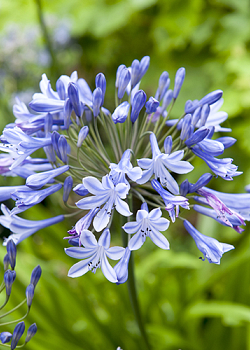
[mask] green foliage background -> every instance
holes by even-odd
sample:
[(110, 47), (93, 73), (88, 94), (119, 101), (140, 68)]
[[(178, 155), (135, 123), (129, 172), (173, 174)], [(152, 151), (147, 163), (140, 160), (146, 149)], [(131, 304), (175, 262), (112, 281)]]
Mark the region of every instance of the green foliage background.
[[(222, 126), (231, 127), (238, 141), (225, 155), (232, 157), (244, 174), (229, 183), (219, 179), (213, 181), (214, 188), (227, 192), (244, 192), (244, 186), (250, 183), (250, 119), (248, 115), (250, 107), (250, 4), (248, 0), (191, 0), (187, 1), (175, 0), (59, 0), (43, 0), (42, 5), (45, 22), (50, 23), (65, 18), (71, 22), (70, 39), (64, 47), (58, 48), (54, 45), (55, 56), (46, 67), (35, 61), (27, 62), (24, 58), (30, 43), (11, 51), (19, 63), (19, 70), (11, 64), (4, 42), (0, 40), (0, 124), (1, 128), (14, 120), (11, 109), (14, 93), (26, 90), (37, 91), (41, 74), (45, 72), (51, 78), (52, 86), (60, 74), (70, 74), (74, 69), (94, 87), (94, 76), (101, 71), (107, 76), (107, 108), (112, 108), (113, 104), (115, 73), (118, 65), (122, 63), (129, 66), (134, 58), (140, 59), (145, 55), (151, 55), (150, 68), (141, 85), (149, 96), (154, 95), (161, 72), (167, 69), (173, 82), (176, 70), (183, 65), (186, 69), (186, 78), (172, 117), (179, 116), (187, 99), (199, 99), (212, 90), (220, 89), (224, 91), (224, 110), (228, 112), (230, 119)], [(226, 254), (218, 267), (198, 259), (200, 255), (194, 243), (184, 231), (181, 223), (172, 224), (166, 234), (170, 242), (171, 250), (167, 252), (157, 249), (149, 242), (135, 254), (137, 284), (143, 315), (153, 349), (162, 350), (221, 350), (250, 349), (250, 271), (249, 226), (241, 235), (206, 218), (194, 217), (201, 232), (234, 245), (236, 249)], [(17, 279), (14, 284), (10, 302), (12, 307), (22, 300), (33, 267), (40, 263), (43, 270), (42, 278), (38, 285), (27, 325), (37, 322), (38, 332), (34, 339), (27, 345), (27, 349), (111, 350), (119, 346), (125, 350), (143, 349), (130, 305), (126, 285), (117, 286), (107, 282), (99, 271), (77, 279), (68, 279), (67, 272), (73, 261), (64, 254), (65, 242), (62, 238), (75, 222), (69, 220), (34, 235), (18, 246), (17, 267)], [(2, 39), (9, 25), (15, 23), (19, 29), (19, 35), (27, 28), (31, 32), (39, 28), (37, 0), (0, 0), (0, 30)], [(60, 214), (63, 206), (60, 198), (55, 196), (52, 201), (48, 198), (44, 204), (26, 211), (24, 217), (28, 219), (41, 219)], [(194, 181), (207, 169), (202, 163), (197, 161), (195, 173), (189, 177)], [(42, 33), (38, 38), (34, 50), (47, 48)], [(18, 184), (16, 179), (3, 179), (1, 185)], [(119, 232), (113, 232), (114, 242), (119, 243)], [(25, 313), (25, 308), (16, 312), (17, 318)], [(0, 246), (1, 261), (6, 249)], [(54, 30), (48, 26), (50, 37)], [(18, 42), (18, 37), (8, 39)], [(8, 233), (3, 231), (2, 236)]]

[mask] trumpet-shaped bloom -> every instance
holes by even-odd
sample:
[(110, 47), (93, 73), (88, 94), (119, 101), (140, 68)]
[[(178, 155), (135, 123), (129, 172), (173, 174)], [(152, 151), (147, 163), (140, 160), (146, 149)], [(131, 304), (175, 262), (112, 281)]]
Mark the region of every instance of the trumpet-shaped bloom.
[(130, 212), (128, 204), (121, 199), (125, 199), (127, 195), (129, 190), (129, 186), (124, 183), (118, 183), (116, 186), (109, 177), (108, 174), (102, 178), (102, 182), (93, 177), (87, 177), (83, 179), (83, 184), (88, 191), (95, 196), (90, 196), (80, 200), (75, 204), (81, 209), (91, 209), (99, 207), (104, 204), (102, 208), (97, 214), (94, 219), (93, 224), (95, 230), (99, 232), (107, 226), (113, 209), (114, 207), (122, 216), (129, 216), (133, 213)]
[(81, 237), (81, 242), (84, 247), (78, 247), (66, 248), (65, 251), (68, 256), (78, 259), (83, 259), (83, 260), (73, 265), (70, 269), (68, 275), (70, 277), (78, 277), (83, 275), (89, 271), (95, 273), (97, 268), (101, 268), (104, 275), (110, 282), (114, 283), (118, 282), (116, 274), (114, 270), (109, 263), (107, 257), (113, 260), (117, 260), (121, 258), (124, 254), (125, 248), (121, 247), (110, 247), (110, 234), (109, 229), (105, 229), (97, 242), (96, 238), (92, 232), (88, 230), (83, 230)]
[(165, 154), (161, 153), (157, 141), (156, 136), (151, 132), (150, 139), (151, 146), (152, 152), (152, 159), (146, 158), (141, 159), (137, 160), (138, 164), (141, 168), (145, 169), (142, 174), (142, 177), (135, 182), (142, 184), (146, 183), (151, 177), (154, 173), (155, 179), (159, 178), (162, 185), (167, 187), (173, 194), (179, 194), (179, 187), (176, 181), (167, 169), (179, 174), (185, 174), (193, 170), (193, 166), (189, 162), (185, 161), (181, 161), (184, 155), (184, 151), (177, 151), (170, 154)]
[(210, 263), (220, 264), (220, 260), (223, 254), (224, 253), (233, 249), (235, 247), (229, 244), (222, 243), (211, 237), (206, 236), (202, 234), (192, 226), (190, 222), (186, 220), (183, 221), (184, 225), (189, 234), (190, 234), (195, 241), (197, 247), (204, 255), (203, 262), (206, 258)]
[(140, 248), (148, 236), (152, 240), (154, 244), (163, 249), (169, 249), (169, 243), (165, 236), (159, 231), (166, 231), (169, 225), (169, 220), (161, 217), (163, 212), (158, 208), (152, 210), (149, 214), (148, 208), (146, 203), (143, 203), (141, 209), (137, 211), (136, 221), (129, 222), (124, 225), (123, 228), (126, 233), (131, 234), (136, 233), (130, 240), (128, 246), (129, 250), (136, 250)]
[(4, 215), (0, 215), (0, 224), (14, 232), (2, 243), (6, 246), (8, 241), (12, 239), (16, 245), (20, 243), (23, 240), (39, 230), (44, 228), (55, 224), (60, 222), (64, 219), (64, 215), (61, 215), (47, 219), (38, 221), (33, 221), (24, 219), (19, 217), (15, 215), (11, 216), (10, 210), (2, 203), (1, 208)]

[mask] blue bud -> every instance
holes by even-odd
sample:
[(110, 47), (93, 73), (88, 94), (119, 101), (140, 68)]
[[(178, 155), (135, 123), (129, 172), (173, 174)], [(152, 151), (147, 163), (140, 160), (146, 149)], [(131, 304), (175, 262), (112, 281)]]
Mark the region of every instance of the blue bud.
[(70, 125), (70, 119), (73, 108), (73, 106), (69, 98), (67, 98), (64, 106), (64, 125), (65, 129), (68, 129)]
[(60, 137), (60, 134), (56, 131), (54, 131), (51, 136), (52, 145), (59, 159), (61, 157), (58, 146), (58, 142)]
[(71, 176), (69, 176), (65, 179), (64, 183), (63, 196), (63, 201), (66, 203), (68, 199), (70, 193), (73, 187), (73, 180)]
[(125, 68), (127, 67), (123, 64), (119, 66), (116, 73), (116, 79), (115, 86), (118, 90), (119, 84), (119, 82), (121, 71)]
[(14, 269), (16, 264), (16, 246), (13, 240), (9, 240), (7, 244), (7, 251), (10, 263), (11, 268)]
[(83, 142), (87, 136), (89, 132), (89, 130), (88, 126), (83, 126), (85, 127), (82, 127), (78, 135), (77, 147), (79, 148), (81, 147)]
[(217, 141), (221, 142), (224, 146), (224, 148), (228, 148), (232, 146), (237, 140), (235, 138), (229, 137), (221, 137), (216, 140)]
[(121, 99), (124, 95), (126, 89), (130, 81), (131, 77), (131, 75), (128, 69), (124, 66), (120, 71), (119, 75), (118, 84), (118, 98)]
[(62, 78), (59, 78), (56, 83), (56, 89), (61, 100), (65, 100), (66, 98), (66, 93), (65, 86), (61, 79)]
[(18, 323), (14, 329), (11, 343), (11, 350), (14, 350), (16, 347), (18, 343), (18, 342), (23, 334), (25, 329), (25, 325), (23, 321), (19, 323)]
[(166, 137), (164, 141), (164, 150), (166, 154), (170, 154), (172, 149), (172, 139), (171, 135), (170, 135)]
[(103, 73), (99, 73), (99, 75), (98, 73), (95, 79), (96, 88), (100, 87), (99, 88), (102, 90), (102, 106), (104, 102), (104, 98), (106, 89), (106, 81), (105, 77)]
[(4, 281), (6, 289), (6, 295), (9, 296), (10, 296), (11, 292), (12, 285), (14, 281), (16, 276), (15, 271), (7, 270), (6, 272), (5, 270), (4, 277)]
[(58, 148), (60, 155), (60, 159), (66, 164), (68, 160), (67, 154), (68, 144), (66, 139), (65, 136), (61, 135), (59, 138), (58, 143)]
[(212, 92), (203, 97), (199, 102), (200, 107), (201, 106), (205, 104), (211, 105), (212, 104), (216, 102), (222, 97), (223, 93), (223, 91), (221, 90), (216, 90)]
[(180, 186), (180, 195), (186, 197), (186, 196), (189, 192), (189, 183), (187, 179), (183, 181)]
[(155, 98), (151, 97), (150, 97), (148, 101), (147, 101), (145, 106), (146, 108), (146, 113), (149, 114), (154, 113), (157, 109), (157, 108), (159, 105), (159, 100), (158, 102)]
[(27, 305), (30, 309), (34, 295), (34, 286), (33, 284), (29, 284), (26, 289), (26, 291)]
[(97, 88), (93, 91), (93, 111), (94, 117), (97, 117), (99, 113), (100, 108), (102, 104), (102, 91), (99, 87)]
[(131, 88), (133, 89), (134, 86), (139, 82), (140, 72), (140, 62), (136, 59), (134, 60), (133, 61), (131, 67)]
[(147, 99), (145, 92), (142, 90), (138, 90), (135, 94), (132, 103), (131, 118), (131, 122), (134, 123), (137, 119), (141, 110), (143, 107), (146, 101), (146, 97)]
[(122, 103), (117, 107), (112, 115), (112, 119), (115, 124), (119, 123), (123, 123), (127, 118), (130, 106), (130, 104), (126, 101)]
[(28, 328), (27, 333), (25, 340), (25, 343), (28, 343), (31, 339), (36, 333), (37, 331), (37, 327), (35, 322), (34, 324), (33, 324)]
[(193, 114), (192, 121), (192, 125), (196, 126), (196, 125), (200, 119), (201, 115), (201, 107), (197, 107), (199, 108), (196, 108)]
[(120, 260), (114, 267), (115, 273), (116, 273), (118, 282), (115, 283), (118, 285), (126, 282), (128, 277), (128, 266), (131, 252), (128, 247), (125, 250), (123, 257)]
[(202, 107), (201, 111), (201, 115), (200, 122), (201, 126), (204, 126), (205, 125), (210, 112), (210, 108), (208, 104), (204, 104)]
[(45, 136), (47, 137), (48, 134), (51, 133), (53, 124), (53, 118), (51, 114), (49, 113), (47, 114), (46, 115), (44, 121), (44, 128)]
[(202, 187), (206, 186), (210, 181), (213, 177), (213, 175), (208, 173), (206, 173), (202, 175), (195, 184), (190, 184), (189, 187), (189, 193), (191, 193), (195, 192), (201, 188)]
[(39, 265), (35, 267), (32, 272), (31, 276), (30, 283), (34, 285), (35, 288), (41, 276), (42, 271), (40, 265)]
[(187, 114), (183, 119), (183, 121), (181, 131), (180, 139), (183, 140), (187, 137), (187, 134), (189, 127), (191, 124), (192, 117), (191, 114)]
[(3, 262), (4, 266), (4, 270), (5, 272), (8, 268), (10, 264), (10, 261), (8, 253), (4, 256)]
[(168, 109), (167, 108), (171, 102), (173, 98), (173, 92), (171, 89), (167, 91), (163, 98), (162, 106), (162, 110)]
[(13, 335), (9, 332), (4, 332), (0, 333), (0, 340), (2, 343), (3, 344), (7, 343), (11, 340), (12, 336)]
[(176, 73), (175, 80), (174, 90), (173, 95), (173, 96), (175, 100), (178, 96), (184, 80), (185, 76), (185, 68), (181, 67), (183, 68), (179, 68)]
[(79, 117), (81, 117), (82, 114), (80, 101), (79, 96), (78, 86), (75, 83), (71, 82), (68, 86), (68, 96), (70, 101), (72, 105), (76, 115)]
[[(161, 75), (159, 79), (157, 92), (156, 93), (155, 98), (160, 101), (162, 101), (161, 100), (165, 94), (167, 90), (169, 86), (170, 81), (170, 79), (168, 83), (169, 75), (169, 73), (165, 71), (161, 74)], [(166, 85), (168, 85), (167, 89), (166, 88), (165, 89)], [(165, 91), (165, 93), (162, 92)]]
[(138, 80), (142, 80), (141, 79), (146, 72), (149, 66), (150, 62), (150, 58), (149, 56), (145, 56), (141, 59), (140, 64), (140, 79)]
[(191, 137), (188, 138), (185, 142), (186, 146), (191, 147), (191, 146), (196, 144), (203, 140), (208, 134), (209, 133), (209, 129), (205, 127), (201, 127), (193, 133)]
[(191, 124), (188, 129), (186, 136), (186, 139), (188, 139), (193, 135), (194, 131), (194, 126)]

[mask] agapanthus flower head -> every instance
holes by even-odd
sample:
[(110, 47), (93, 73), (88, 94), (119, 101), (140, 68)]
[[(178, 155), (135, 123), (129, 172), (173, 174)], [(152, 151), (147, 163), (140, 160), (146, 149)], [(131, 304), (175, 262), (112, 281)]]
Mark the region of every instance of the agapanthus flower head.
[[(201, 98), (186, 101), (183, 113), (176, 119), (170, 118), (185, 78), (185, 68), (178, 69), (172, 87), (168, 72), (164, 71), (160, 76), (155, 96), (148, 99), (146, 93), (140, 87), (141, 80), (149, 67), (150, 57), (145, 55), (139, 62), (136, 58), (128, 68), (121, 63), (116, 72), (114, 107), (109, 102), (110, 110), (105, 109), (106, 78), (103, 73), (96, 74), (94, 91), (90, 90), (89, 83), (74, 72), (69, 76), (63, 75), (56, 81), (56, 89), (53, 89), (47, 76), (43, 73), (39, 93), (35, 93), (28, 107), (18, 99), (13, 109), (16, 120), (5, 127), (1, 136), (0, 175), (23, 178), (20, 186), (5, 186), (0, 189), (0, 201), (14, 199), (15, 205), (12, 211), (2, 204), (1, 224), (11, 230), (11, 234), (3, 243), (10, 245), (11, 239), (17, 244), (39, 230), (62, 221), (65, 216), (73, 217), (82, 213), (72, 224), (72, 229), (68, 230), (68, 243), (73, 247), (65, 249), (68, 255), (82, 260), (70, 268), (69, 276), (76, 277), (83, 275), (88, 271), (95, 272), (99, 266), (108, 280), (119, 285), (128, 279), (128, 269), (131, 251), (139, 249), (148, 237), (159, 247), (167, 251), (170, 245), (164, 233), (171, 223), (161, 215), (169, 214), (172, 224), (180, 218), (201, 251), (210, 262), (219, 263), (223, 253), (233, 248), (201, 234), (186, 220), (187, 210), (192, 209), (198, 214), (205, 215), (239, 232), (243, 231), (241, 226), (250, 220), (250, 194), (232, 194), (215, 191), (207, 187), (215, 182), (218, 176), (225, 180), (232, 180), (241, 173), (231, 158), (222, 158), (223, 152), (237, 141), (230, 136), (216, 137), (218, 131), (232, 131), (220, 125), (227, 119), (227, 113), (219, 110), (223, 102), (221, 90), (213, 91)], [(64, 207), (62, 214), (43, 220), (27, 220), (16, 215), (40, 203), (51, 194)], [(190, 183), (187, 175), (183, 180), (182, 174), (189, 174), (194, 168), (192, 161), (195, 156), (201, 158), (215, 175), (208, 173), (202, 174), (196, 183)], [(128, 239), (127, 247), (110, 247), (111, 236), (118, 226), (112, 222), (119, 216), (130, 219), (121, 229), (124, 243)], [(10, 291), (14, 275), (6, 271), (6, 281)], [(34, 288), (40, 276), (39, 269), (31, 275)], [(14, 266), (8, 254), (5, 263), (5, 271)], [(114, 268), (108, 263), (108, 258), (118, 260)], [(28, 305), (32, 302), (32, 285), (28, 295)], [(199, 204), (189, 205), (189, 199)], [(36, 158), (37, 150), (41, 158)]]

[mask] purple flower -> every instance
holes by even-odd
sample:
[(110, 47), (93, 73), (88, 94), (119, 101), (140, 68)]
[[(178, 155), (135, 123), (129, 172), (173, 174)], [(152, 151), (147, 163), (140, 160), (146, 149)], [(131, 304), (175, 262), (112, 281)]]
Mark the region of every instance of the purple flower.
[(97, 268), (101, 268), (104, 275), (110, 282), (114, 283), (118, 282), (116, 274), (114, 270), (109, 263), (107, 257), (113, 260), (118, 260), (123, 256), (125, 249), (121, 247), (110, 247), (110, 234), (109, 229), (105, 229), (97, 242), (96, 238), (92, 232), (88, 230), (84, 230), (81, 235), (81, 242), (84, 247), (78, 247), (66, 248), (65, 251), (68, 256), (78, 259), (84, 259), (77, 263), (70, 268), (68, 275), (70, 277), (78, 277), (83, 275), (89, 271), (95, 273)]

